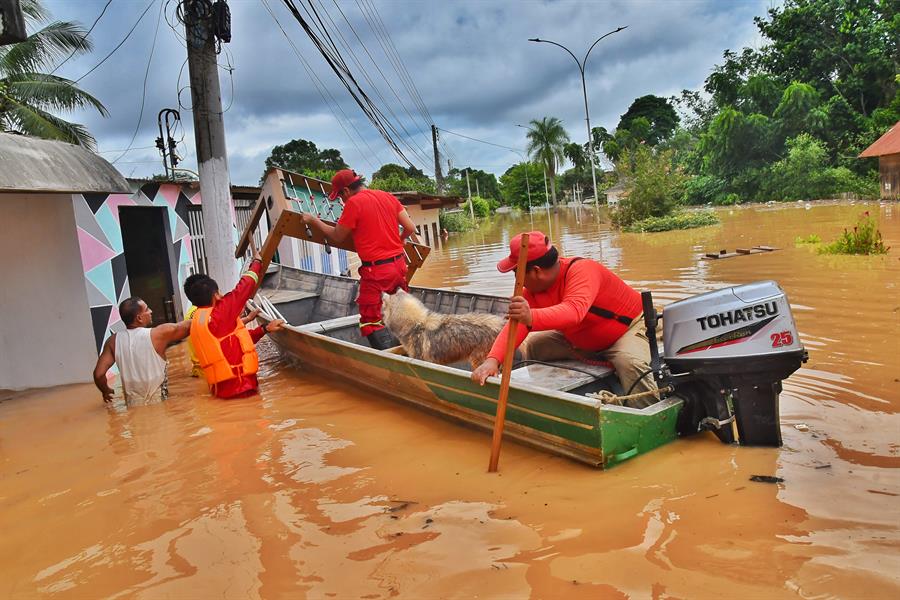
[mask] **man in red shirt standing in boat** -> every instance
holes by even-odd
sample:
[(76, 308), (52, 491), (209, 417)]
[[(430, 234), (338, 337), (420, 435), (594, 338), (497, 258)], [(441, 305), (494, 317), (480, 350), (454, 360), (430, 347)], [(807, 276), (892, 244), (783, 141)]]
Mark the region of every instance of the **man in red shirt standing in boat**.
[[(655, 391), (657, 385), (648, 373), (650, 357), (648, 342), (643, 325), (641, 295), (607, 268), (594, 260), (578, 258), (561, 258), (544, 232), (530, 232), (524, 286), (524, 297), (512, 297), (509, 307), (509, 316), (518, 320), (516, 347), (529, 337), (522, 352), (527, 360), (554, 361), (599, 356), (612, 364), (624, 389), (634, 392)], [(482, 385), (488, 377), (497, 374), (504, 355), (509, 329), (508, 324), (498, 336), (487, 358), (472, 374), (472, 379)], [(516, 269), (521, 242), (521, 233), (510, 241), (510, 254), (496, 265), (501, 273)], [(659, 400), (651, 395), (629, 401), (632, 408), (643, 408)]]
[(261, 274), (261, 259), (256, 252), (247, 271), (243, 273), (235, 288), (224, 296), (219, 293), (218, 284), (206, 274), (193, 274), (185, 280), (184, 289), (186, 296), (197, 308), (191, 319), (190, 339), (205, 377), (212, 393), (220, 398), (226, 399), (249, 396), (257, 392), (258, 357), (254, 345), (267, 333), (278, 331), (283, 325), (283, 320), (274, 320), (263, 326), (248, 331), (240, 316), (247, 302), (255, 293)]
[(384, 326), (382, 318), (382, 292), (393, 293), (399, 288), (409, 291), (406, 278), (407, 268), (403, 250), (406, 238), (411, 237), (413, 241), (418, 242), (414, 225), (407, 211), (395, 196), (383, 191), (366, 189), (362, 178), (351, 170), (346, 169), (337, 172), (332, 179), (329, 197), (332, 201), (339, 197), (343, 200), (343, 212), (335, 226), (328, 225), (312, 214), (304, 213), (302, 221), (323, 233), (330, 242), (338, 246), (351, 235), (357, 253), (363, 263), (359, 270), (360, 284), (357, 300), (360, 314), (360, 331), (374, 349), (385, 349), (392, 345), (392, 336)]

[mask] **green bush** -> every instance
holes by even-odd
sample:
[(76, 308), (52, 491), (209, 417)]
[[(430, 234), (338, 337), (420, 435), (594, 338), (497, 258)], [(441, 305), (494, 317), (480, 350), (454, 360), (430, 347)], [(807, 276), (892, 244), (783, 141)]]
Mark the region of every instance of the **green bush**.
[(439, 216), (439, 222), (442, 230), (446, 229), (449, 232), (463, 232), (475, 228), (475, 224), (472, 220), (468, 213), (458, 212), (441, 212)]
[(671, 214), (684, 196), (683, 187), (686, 178), (673, 162), (673, 153), (669, 151), (655, 152), (644, 145), (638, 145), (633, 152), (623, 151), (617, 169), (621, 181), (626, 181), (626, 195), (621, 199), (618, 207), (611, 215), (613, 225), (625, 228), (635, 222), (654, 217), (662, 217)]
[[(489, 216), (493, 212), (490, 201), (487, 199), (476, 196), (472, 197), (472, 202), (474, 205), (474, 213), (477, 218), (484, 218)], [(472, 214), (471, 211), (468, 200), (461, 207), (463, 211), (468, 215)]]
[(805, 238), (798, 236), (795, 241), (795, 244), (799, 245), (808, 244), (818, 244), (822, 242), (821, 238), (815, 234), (811, 234)]
[(628, 232), (659, 232), (680, 229), (688, 229), (718, 224), (719, 220), (713, 211), (704, 211), (702, 212), (681, 212), (661, 217), (651, 217), (632, 223), (623, 229)]
[(851, 232), (845, 228), (840, 238), (818, 249), (818, 253), (829, 254), (854, 254), (861, 255), (886, 254), (890, 248), (884, 245), (881, 233), (877, 228), (877, 224), (867, 210), (859, 219)]
[(740, 203), (740, 197), (737, 193), (731, 192), (732, 193), (723, 194), (718, 196), (714, 199), (713, 204), (720, 206), (732, 206)]
[(725, 181), (717, 177), (706, 175), (701, 175), (687, 180), (683, 185), (684, 197), (684, 204), (700, 205), (712, 203), (716, 203), (716, 199), (724, 194), (725, 186)]

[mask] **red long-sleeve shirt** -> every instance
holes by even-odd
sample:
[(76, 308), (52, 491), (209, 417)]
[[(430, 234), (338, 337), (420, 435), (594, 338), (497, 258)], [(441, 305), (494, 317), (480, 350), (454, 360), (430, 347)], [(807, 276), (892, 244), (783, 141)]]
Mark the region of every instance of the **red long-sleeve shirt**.
[[(641, 313), (641, 299), (640, 294), (607, 268), (593, 260), (581, 259), (569, 268), (574, 258), (561, 258), (559, 275), (551, 288), (543, 292), (534, 293), (526, 289), (523, 294), (531, 309), (533, 331), (559, 330), (575, 348), (593, 352), (607, 349), (627, 331), (628, 326), (614, 319), (607, 319), (588, 312), (592, 305), (632, 319)], [(506, 347), (509, 328), (508, 323), (494, 342), (489, 356), (502, 363)], [(516, 348), (520, 345), (527, 335), (529, 328), (519, 323), (516, 334)]]
[[(223, 296), (214, 306), (210, 315), (209, 330), (216, 337), (226, 336), (234, 330), (236, 321), (240, 316), (248, 300), (253, 296), (256, 289), (256, 279), (245, 273), (241, 277), (234, 289)], [(222, 398), (230, 398), (251, 393), (257, 389), (258, 381), (255, 374), (241, 376), (221, 382), (215, 386), (216, 396)], [(242, 351), (238, 340), (233, 336), (221, 341), (222, 352), (231, 364), (236, 364), (241, 361)], [(266, 334), (263, 326), (250, 330), (251, 338), (255, 344)], [(253, 260), (248, 269), (261, 278), (261, 261)]]

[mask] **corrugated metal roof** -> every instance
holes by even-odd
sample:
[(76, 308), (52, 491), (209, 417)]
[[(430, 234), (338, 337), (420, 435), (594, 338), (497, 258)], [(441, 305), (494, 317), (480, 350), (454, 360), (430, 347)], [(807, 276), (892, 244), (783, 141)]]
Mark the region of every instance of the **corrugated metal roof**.
[(860, 158), (881, 156), (900, 153), (900, 120), (895, 125), (859, 155)]
[(124, 177), (106, 160), (82, 147), (64, 142), (34, 138), (28, 136), (5, 133), (0, 133), (0, 192), (16, 191), (62, 193), (130, 193), (130, 188)]

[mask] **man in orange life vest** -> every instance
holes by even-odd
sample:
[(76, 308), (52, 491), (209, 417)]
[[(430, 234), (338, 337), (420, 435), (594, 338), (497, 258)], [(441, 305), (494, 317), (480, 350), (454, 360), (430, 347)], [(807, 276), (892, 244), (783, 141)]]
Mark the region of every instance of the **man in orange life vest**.
[(190, 339), (210, 389), (217, 397), (226, 399), (247, 396), (257, 393), (258, 358), (254, 344), (267, 333), (278, 331), (284, 325), (282, 320), (273, 320), (263, 327), (248, 330), (240, 318), (247, 301), (254, 295), (261, 273), (261, 262), (258, 252), (233, 290), (223, 296), (219, 292), (217, 283), (207, 275), (197, 274), (188, 277), (184, 285), (185, 294), (197, 308), (191, 319)]
[[(634, 392), (654, 391), (656, 385), (651, 375), (645, 374), (649, 369), (649, 347), (643, 324), (641, 298), (639, 293), (598, 262), (580, 258), (561, 258), (544, 233), (536, 231), (529, 234), (524, 297), (512, 297), (509, 306), (509, 316), (519, 321), (515, 339), (517, 348), (529, 336), (523, 350), (525, 359), (547, 361), (588, 358), (594, 354), (611, 362), (624, 389)], [(487, 358), (472, 374), (472, 379), (483, 385), (487, 377), (497, 374), (506, 348), (509, 329), (508, 324), (498, 336)], [(521, 242), (521, 233), (510, 241), (510, 256), (503, 259), (497, 265), (499, 272), (509, 272), (516, 268)], [(647, 396), (629, 401), (628, 406), (641, 409), (656, 402), (658, 398)]]
[(357, 300), (360, 314), (360, 331), (374, 349), (385, 349), (392, 345), (392, 336), (384, 327), (382, 319), (382, 292), (393, 293), (399, 288), (408, 291), (406, 262), (403, 254), (404, 240), (409, 237), (418, 242), (414, 225), (408, 213), (397, 198), (387, 192), (365, 188), (362, 178), (353, 171), (346, 169), (337, 172), (332, 179), (329, 199), (342, 198), (344, 205), (342, 214), (335, 226), (327, 225), (315, 216), (307, 213), (303, 215), (304, 223), (318, 229), (333, 243), (338, 245), (352, 235), (353, 242), (362, 264), (359, 270), (360, 284)]

